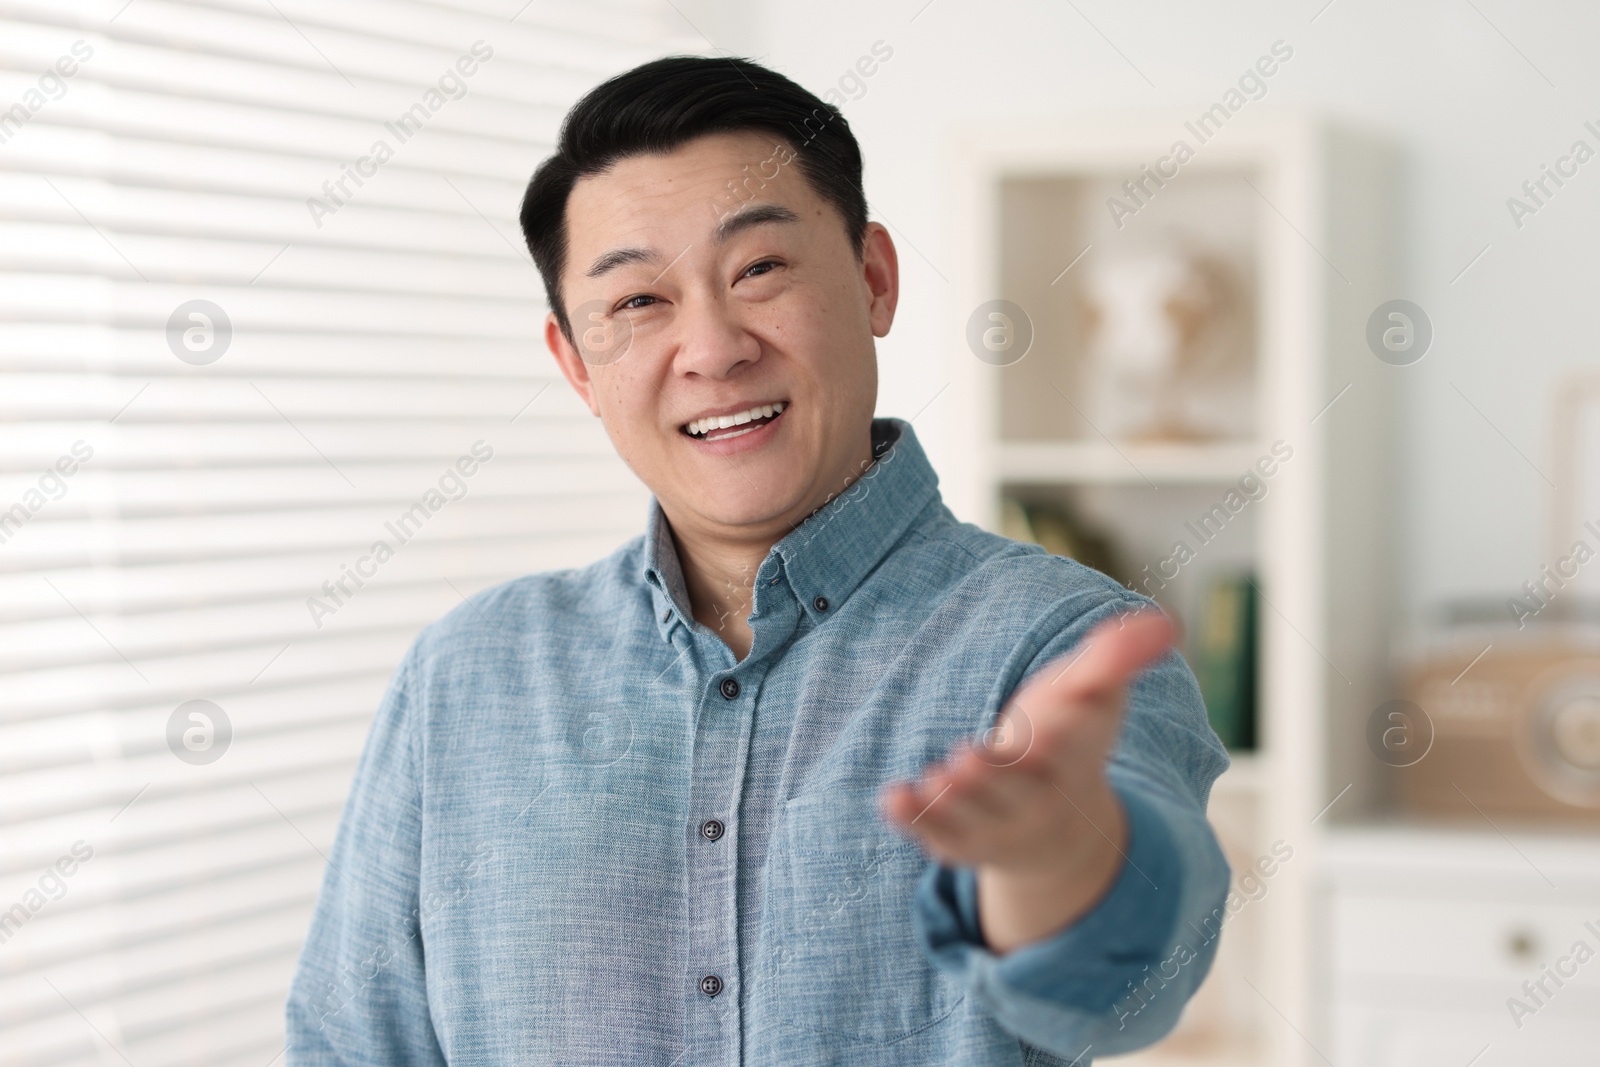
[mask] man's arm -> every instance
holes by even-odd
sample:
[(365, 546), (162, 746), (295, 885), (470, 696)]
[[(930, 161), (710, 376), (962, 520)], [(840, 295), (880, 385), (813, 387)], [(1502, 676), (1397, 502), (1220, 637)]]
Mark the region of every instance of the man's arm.
[(414, 704), (417, 648), (414, 644), (385, 694), (366, 742), (329, 859), (307, 942), (302, 952), (287, 1003), (288, 1067), (446, 1067), (432, 1024), (425, 982), (419, 899), (421, 800)]
[[(914, 898), (913, 922), (929, 956), (1018, 1037), (1067, 1058), (1123, 1052), (1148, 1045), (1169, 1031), (1212, 963), (1230, 872), (1203, 812), (1211, 783), (1226, 765), (1226, 753), (1210, 729), (1193, 675), (1151, 622), (1104, 625), (1086, 642), (1090, 627), (1149, 601), (1128, 597), (1082, 615), (1047, 644), (1006, 706), (1012, 718), (1001, 744), (937, 764), (922, 784), (918, 837), (936, 855)], [(1002, 783), (963, 813), (947, 802), (962, 795), (963, 778), (982, 781), (985, 775)], [(885, 812), (897, 821), (892, 799)]]

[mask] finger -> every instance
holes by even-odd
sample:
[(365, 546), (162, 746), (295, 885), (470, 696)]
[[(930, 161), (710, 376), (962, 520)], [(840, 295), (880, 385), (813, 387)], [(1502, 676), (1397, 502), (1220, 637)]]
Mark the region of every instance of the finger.
[(1151, 664), (1171, 649), (1174, 630), (1171, 620), (1162, 611), (1146, 609), (1120, 615), (1100, 623), (1086, 636), (1079, 649), (1052, 662), (1031, 679), (1019, 696), (1050, 704), (1087, 700), (1103, 700), (1118, 694), (1138, 672)]
[(993, 805), (991, 787), (980, 761), (976, 759), (970, 742), (963, 740), (958, 742), (944, 758), (926, 766), (918, 791), (929, 807), (938, 807), (941, 811), (952, 810), (962, 816), (976, 812), (987, 812)]
[(885, 787), (880, 794), (880, 806), (885, 816), (905, 830), (930, 822), (929, 813), (937, 809), (941, 812), (952, 806), (951, 796), (954, 792), (951, 782), (941, 774), (928, 774), (914, 781), (899, 781)]
[(952, 787), (946, 797), (968, 802), (976, 809), (993, 818), (1006, 818), (1011, 816), (1018, 805), (1024, 802), (1030, 794), (1024, 779), (1034, 777), (1008, 767), (997, 767), (970, 741), (962, 741), (945, 761), (947, 768), (945, 774)]
[(953, 855), (968, 847), (974, 833), (988, 817), (974, 809), (969, 800), (953, 798), (947, 785), (932, 785), (924, 792), (907, 783), (898, 783), (885, 791), (882, 804), (885, 813), (901, 832), (916, 839), (923, 847), (943, 856)]
[(916, 810), (909, 818), (920, 818), (926, 811), (954, 812), (956, 822), (967, 823), (972, 816), (1005, 817), (1011, 809), (1016, 789), (1001, 780), (1002, 776), (982, 760), (971, 740), (957, 742), (945, 757), (925, 767), (922, 776), (906, 788), (907, 799), (895, 807), (894, 814), (906, 814), (914, 805)]
[(964, 746), (963, 761), (971, 782), (969, 795), (986, 810), (999, 817), (1010, 818), (1023, 808), (1036, 803), (1049, 780), (1045, 767), (1038, 762), (1021, 759), (1022, 750), (996, 757), (995, 750), (968, 742)]
[(985, 754), (991, 763), (1033, 770), (1052, 768), (1060, 772), (1076, 760), (1093, 755), (1099, 758), (1115, 743), (1126, 686), (1136, 674), (1172, 648), (1173, 623), (1159, 610), (1142, 610), (1108, 619), (1097, 625), (1073, 651), (1046, 664), (1012, 694), (991, 733), (1006, 742)]

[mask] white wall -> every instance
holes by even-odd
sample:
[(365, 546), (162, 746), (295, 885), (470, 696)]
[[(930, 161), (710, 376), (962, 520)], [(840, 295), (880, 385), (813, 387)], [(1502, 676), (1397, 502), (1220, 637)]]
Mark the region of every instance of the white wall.
[[(1600, 151), (1600, 139), (1583, 129), (1585, 119), (1600, 127), (1600, 74), (1592, 50), (1600, 34), (1600, 8), (1574, 2), (1515, 5), (1506, 0), (1428, 0), (1403, 6), (1363, 0), (1287, 4), (1147, 1), (1133, 6), (1096, 0), (977, 3), (961, 0), (815, 0), (804, 5), (769, 2), (725, 17), (717, 0), (677, 5), (717, 48), (760, 59), (822, 94), (880, 39), (894, 54), (843, 107), (866, 152), (866, 190), (876, 217), (890, 224), (902, 251), (903, 295), (895, 330), (880, 346), (880, 413), (912, 416), (948, 380), (949, 338), (971, 309), (953, 307), (940, 148), (941, 131), (951, 119), (1108, 108), (1199, 105), (1213, 101), (1278, 38), (1294, 47), (1294, 57), (1270, 80), (1267, 101), (1315, 108), (1388, 134), (1401, 157), (1399, 296), (1420, 303), (1435, 323), (1434, 348), (1407, 372), (1397, 406), (1401, 601), (1411, 622), (1445, 601), (1471, 596), (1503, 600), (1547, 563), (1544, 528), (1552, 468), (1547, 411), (1552, 385), (1565, 370), (1596, 365), (1597, 238), (1600, 234), (1600, 157), (1590, 162), (1518, 230), (1505, 201), (1581, 137)], [(936, 463), (942, 426), (958, 409), (948, 391), (916, 419)], [(1486, 244), (1489, 251), (1452, 284)]]

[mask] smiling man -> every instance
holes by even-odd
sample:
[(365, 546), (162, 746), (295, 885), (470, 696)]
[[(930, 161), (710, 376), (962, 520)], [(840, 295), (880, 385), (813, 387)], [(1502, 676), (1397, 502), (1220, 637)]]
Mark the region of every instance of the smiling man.
[(374, 718), (288, 1003), (289, 1065), (1067, 1065), (1147, 1045), (1168, 1031), (1211, 965), (1230, 873), (1203, 813), (1213, 780), (1228, 764), (1164, 617), (1150, 602), (1084, 566), (955, 520), (909, 422), (876, 417), (875, 339), (889, 333), (899, 295), (896, 250), (884, 227), (867, 219), (858, 146), (840, 114), (791, 81), (745, 60), (669, 57), (616, 76), (580, 100), (526, 191), (521, 220), (550, 302), (545, 338), (564, 374), (652, 495), (644, 534), (590, 566), (530, 576), (483, 592), (424, 631), (406, 657)]

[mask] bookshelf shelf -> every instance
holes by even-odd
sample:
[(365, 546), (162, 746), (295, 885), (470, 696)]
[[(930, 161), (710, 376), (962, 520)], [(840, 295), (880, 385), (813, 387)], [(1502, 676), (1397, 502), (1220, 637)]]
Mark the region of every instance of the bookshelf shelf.
[[(1200, 634), (1211, 590), (1247, 575), (1260, 600), (1238, 677), (1254, 678), (1255, 750), (1240, 750), (1213, 788), (1208, 816), (1239, 878), (1282, 844), (1293, 853), (1270, 877), (1270, 891), (1229, 919), (1213, 968), (1175, 1030), (1155, 1046), (1114, 1061), (1140, 1067), (1314, 1067), (1334, 1025), (1322, 990), (1332, 964), (1315, 932), (1325, 922), (1315, 876), (1328, 835), (1377, 808), (1380, 765), (1365, 748), (1365, 722), (1389, 695), (1387, 630), (1393, 586), (1388, 521), (1391, 370), (1365, 347), (1365, 321), (1390, 292), (1392, 162), (1384, 145), (1329, 121), (1266, 107), (1241, 113), (1135, 213), (1107, 216), (1108, 201), (1181, 136), (1186, 115), (1168, 112), (1095, 113), (1072, 118), (974, 121), (957, 129), (947, 146), (956, 300), (951, 302), (950, 395), (959, 401), (940, 451), (940, 481), (955, 515), (991, 530), (1023, 529), (1092, 565), (1091, 552), (1118, 567), (1116, 578), (1159, 600), (1191, 636)], [(1173, 309), (1127, 281), (1131, 268), (1156, 276), (1198, 249), (1240, 280), (1249, 327), (1230, 334), (1233, 362), (1188, 363), (1180, 386), (1155, 376), (1148, 398), (1127, 385), (1141, 353), (1116, 346)], [(1244, 501), (1230, 490), (1278, 441), (1293, 451)], [(991, 341), (1020, 323), (1032, 345), (1009, 363)], [(1234, 435), (1194, 445), (1133, 443), (1153, 432)]]
[(1189, 445), (1153, 445), (1113, 444), (1104, 441), (1064, 442), (1001, 442), (996, 451), (997, 473), (1002, 481), (1017, 483), (1057, 483), (1146, 486), (1160, 487), (1181, 484), (1224, 484), (1237, 480), (1264, 451), (1251, 442)]

